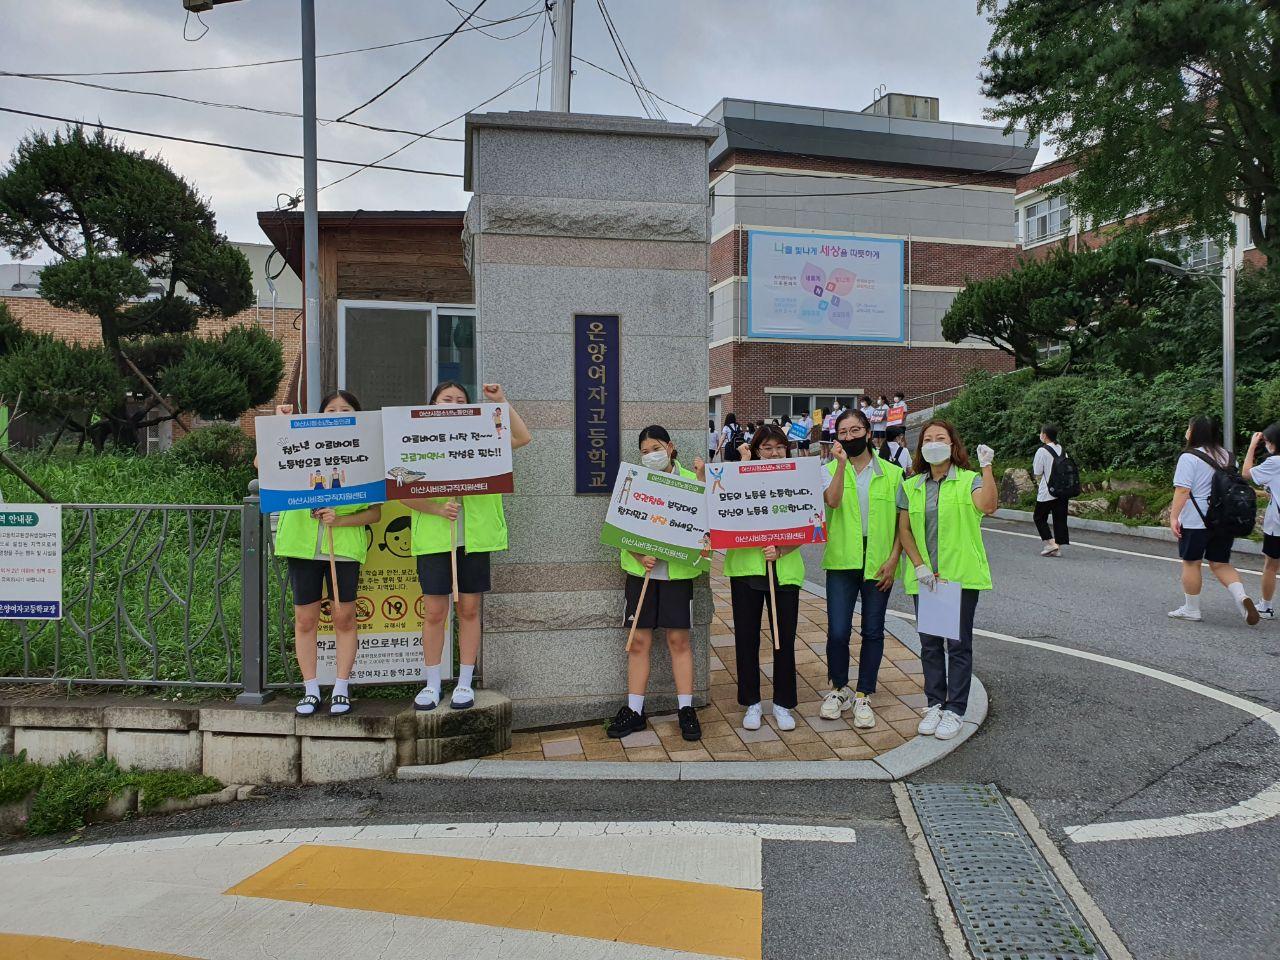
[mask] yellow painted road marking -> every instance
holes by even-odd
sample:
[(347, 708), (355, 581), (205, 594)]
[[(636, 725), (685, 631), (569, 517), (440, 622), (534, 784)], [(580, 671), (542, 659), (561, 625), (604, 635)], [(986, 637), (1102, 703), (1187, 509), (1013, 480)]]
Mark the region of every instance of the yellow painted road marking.
[(306, 903), (614, 941), (745, 960), (761, 960), (762, 893), (711, 884), (593, 871), (535, 866), (485, 860), (304, 844), (230, 889), (226, 894)]
[(175, 955), (88, 942), (50, 937), (0, 933), (0, 956), (8, 960), (192, 960), (192, 958)]

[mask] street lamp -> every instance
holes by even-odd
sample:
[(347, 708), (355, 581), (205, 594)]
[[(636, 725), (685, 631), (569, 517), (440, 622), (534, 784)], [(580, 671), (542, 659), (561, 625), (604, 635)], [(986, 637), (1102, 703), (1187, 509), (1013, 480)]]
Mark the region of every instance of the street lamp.
[(1228, 453), (1234, 448), (1235, 342), (1235, 248), (1233, 243), (1224, 252), (1222, 271), (1220, 275), (1209, 271), (1196, 270), (1159, 258), (1147, 258), (1145, 262), (1172, 276), (1208, 281), (1222, 294), (1223, 440)]

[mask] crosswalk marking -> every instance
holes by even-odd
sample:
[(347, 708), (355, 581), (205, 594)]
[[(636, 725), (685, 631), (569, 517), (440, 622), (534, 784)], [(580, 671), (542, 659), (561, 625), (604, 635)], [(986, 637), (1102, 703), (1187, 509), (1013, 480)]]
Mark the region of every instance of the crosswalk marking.
[(147, 951), (90, 942), (50, 937), (0, 933), (0, 956), (10, 960), (193, 960), (172, 954)]

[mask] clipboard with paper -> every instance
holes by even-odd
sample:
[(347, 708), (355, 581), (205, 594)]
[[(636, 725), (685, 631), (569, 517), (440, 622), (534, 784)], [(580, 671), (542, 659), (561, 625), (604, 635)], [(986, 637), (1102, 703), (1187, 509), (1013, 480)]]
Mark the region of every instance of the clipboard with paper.
[(919, 633), (959, 641), (962, 587), (959, 582), (938, 580), (932, 590), (922, 586), (918, 592), (917, 628)]

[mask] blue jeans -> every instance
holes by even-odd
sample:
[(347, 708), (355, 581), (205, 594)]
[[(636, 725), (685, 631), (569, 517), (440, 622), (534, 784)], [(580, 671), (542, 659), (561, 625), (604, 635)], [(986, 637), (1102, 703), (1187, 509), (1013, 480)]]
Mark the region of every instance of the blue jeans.
[(827, 655), (829, 676), (833, 689), (838, 690), (848, 684), (853, 615), (860, 598), (862, 608), (861, 641), (856, 692), (870, 694), (875, 692), (884, 649), (884, 622), (890, 591), (881, 591), (877, 581), (864, 578), (864, 570), (827, 570), (826, 575), (826, 600), (828, 619)]

